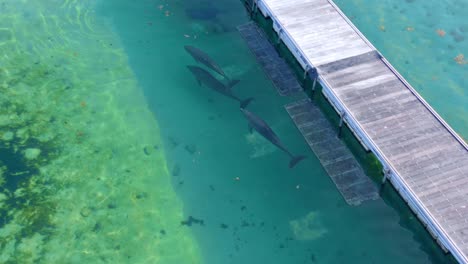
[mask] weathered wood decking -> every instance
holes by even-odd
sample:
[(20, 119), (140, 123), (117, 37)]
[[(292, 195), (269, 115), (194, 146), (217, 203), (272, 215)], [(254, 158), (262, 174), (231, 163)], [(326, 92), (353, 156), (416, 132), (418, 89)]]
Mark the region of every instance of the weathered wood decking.
[(309, 99), (305, 99), (300, 101), (288, 104), (285, 107), (291, 117), (313, 151), (320, 161), (322, 165), (329, 175), (348, 204), (356, 206), (367, 200), (374, 200), (379, 198), (378, 189), (365, 173), (351, 152), (347, 147), (337, 136), (337, 132), (317, 106)]
[(314, 69), (319, 73), (318, 80), (323, 87), (323, 92), (351, 129), (359, 136), (361, 141), (377, 156), (384, 166), (388, 178), (442, 247), (451, 252), (460, 263), (468, 263), (468, 146), (439, 116), (379, 53), (342, 13), (331, 0), (257, 0), (258, 6), (263, 14), (272, 18), (274, 22), (274, 28), (305, 70)]
[(253, 22), (248, 23), (240, 26), (237, 28), (241, 35), (246, 41), (249, 48), (273, 83), (280, 95), (285, 96), (302, 91), (302, 88), (296, 79), (292, 70), (280, 56), (272, 45), (268, 40), (263, 31), (259, 29), (257, 25)]

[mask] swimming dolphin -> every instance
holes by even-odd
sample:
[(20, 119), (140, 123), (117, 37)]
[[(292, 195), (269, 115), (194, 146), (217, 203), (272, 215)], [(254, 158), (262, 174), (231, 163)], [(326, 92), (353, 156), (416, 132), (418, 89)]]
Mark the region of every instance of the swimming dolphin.
[(240, 102), (240, 108), (245, 108), (254, 98), (250, 98), (243, 100), (239, 98), (232, 93), (231, 88), (239, 82), (239, 80), (234, 80), (230, 81), (227, 85), (224, 84), (213, 76), (206, 70), (198, 66), (188, 65), (187, 67), (192, 73), (198, 81), (199, 85), (203, 84), (212, 89), (228, 97)]
[(256, 115), (243, 108), (240, 109), (248, 121), (249, 131), (252, 133), (253, 128), (255, 130), (265, 138), (289, 155), (291, 159), (289, 163), (289, 168), (293, 168), (296, 164), (307, 157), (304, 156), (295, 156), (290, 152), (286, 148), (280, 140), (279, 138), (269, 126), (266, 122)]
[(229, 80), (229, 79), (220, 66), (214, 61), (210, 58), (208, 54), (197, 48), (189, 45), (185, 45), (187, 46), (184, 46), (185, 50), (198, 62), (203, 64), (209, 68), (216, 72), (222, 76), (227, 80)]

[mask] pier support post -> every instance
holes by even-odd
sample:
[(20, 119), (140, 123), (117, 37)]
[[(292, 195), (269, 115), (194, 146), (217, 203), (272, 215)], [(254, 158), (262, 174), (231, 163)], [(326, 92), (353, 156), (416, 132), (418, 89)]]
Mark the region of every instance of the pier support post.
[(344, 112), (342, 112), (340, 116), (339, 128), (338, 133), (338, 138), (341, 138), (342, 130), (342, 128), (344, 120), (346, 113)]
[(309, 64), (308, 66), (307, 64), (303, 74), (303, 79), (305, 82), (306, 77), (307, 79), (308, 72), (310, 68)]
[(281, 41), (281, 36), (283, 29), (280, 29), (278, 33), (275, 45), (276, 46), (278, 47)]
[(251, 20), (252, 19), (254, 19), (256, 14), (257, 14), (258, 10), (258, 0), (245, 0), (247, 1), (249, 6), (250, 6), (250, 12), (249, 12)]
[(380, 191), (382, 190), (384, 186), (387, 181), (387, 179), (388, 179), (391, 172), (388, 168), (384, 168), (383, 172), (384, 174), (380, 187)]
[(305, 87), (305, 81), (307, 76), (309, 76), (309, 78), (313, 80), (311, 95), (311, 99), (312, 98), (314, 97), (316, 84), (317, 83), (318, 73), (316, 68), (314, 68), (308, 64), (307, 63), (305, 70), (303, 80), (304, 78), (304, 89)]
[(317, 78), (314, 78), (313, 81), (312, 89), (311, 96), (313, 99), (315, 92), (315, 88), (317, 80)]
[(390, 169), (386, 168), (384, 170), (384, 177), (382, 181), (382, 185), (386, 183), (386, 182), (389, 177), (389, 176), (391, 173)]

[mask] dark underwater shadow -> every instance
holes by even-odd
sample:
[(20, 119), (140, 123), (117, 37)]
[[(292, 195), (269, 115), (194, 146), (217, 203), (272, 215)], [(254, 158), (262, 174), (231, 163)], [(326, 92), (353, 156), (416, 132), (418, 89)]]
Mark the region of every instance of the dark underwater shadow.
[(223, 9), (220, 3), (211, 1), (201, 0), (191, 0), (184, 3), (184, 8), (186, 17), (195, 22), (202, 24), (206, 29), (210, 33), (225, 33), (234, 31), (236, 28), (228, 23), (226, 18), (229, 14), (228, 9)]

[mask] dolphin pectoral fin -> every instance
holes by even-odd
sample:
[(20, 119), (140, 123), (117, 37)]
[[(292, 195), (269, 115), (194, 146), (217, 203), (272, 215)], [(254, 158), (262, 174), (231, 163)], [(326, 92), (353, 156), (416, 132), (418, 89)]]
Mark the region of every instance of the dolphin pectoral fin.
[(221, 74), (226, 82), (229, 84), (233, 81), (223, 72), (223, 74)]
[(302, 155), (300, 156), (296, 156), (291, 159), (289, 164), (289, 168), (293, 168), (296, 165), (302, 160), (306, 158), (306, 156), (302, 156)]
[(230, 90), (233, 86), (234, 86), (240, 82), (240, 80), (229, 80), (229, 82), (227, 86), (229, 87)]
[(199, 86), (202, 86), (202, 81), (201, 83), (200, 79), (196, 78), (198, 79), (196, 79)]
[(248, 98), (246, 99), (241, 101), (240, 104), (240, 108), (243, 109), (249, 105), (252, 100), (253, 102), (254, 98)]

